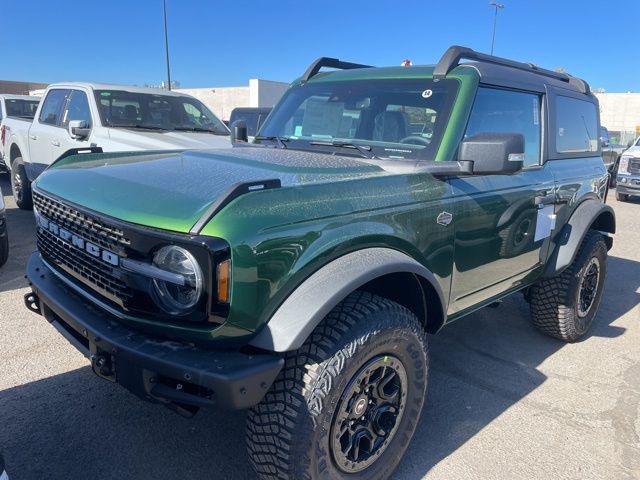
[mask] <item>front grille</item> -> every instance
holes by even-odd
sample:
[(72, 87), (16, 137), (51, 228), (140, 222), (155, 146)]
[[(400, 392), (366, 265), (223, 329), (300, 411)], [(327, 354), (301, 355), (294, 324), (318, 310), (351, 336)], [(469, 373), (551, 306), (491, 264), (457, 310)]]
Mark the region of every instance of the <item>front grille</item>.
[[(49, 230), (39, 225), (37, 231), (37, 246), (42, 256), (48, 263), (74, 277), (87, 286), (119, 305), (123, 306), (133, 297), (133, 293), (123, 280), (121, 269), (63, 240)], [(123, 253), (124, 247), (130, 243), (122, 231), (107, 224), (93, 217), (36, 192), (33, 192), (34, 205), (39, 215), (72, 233), (111, 252)]]
[(629, 173), (634, 174), (640, 174), (640, 159), (631, 159), (629, 162), (628, 169)]

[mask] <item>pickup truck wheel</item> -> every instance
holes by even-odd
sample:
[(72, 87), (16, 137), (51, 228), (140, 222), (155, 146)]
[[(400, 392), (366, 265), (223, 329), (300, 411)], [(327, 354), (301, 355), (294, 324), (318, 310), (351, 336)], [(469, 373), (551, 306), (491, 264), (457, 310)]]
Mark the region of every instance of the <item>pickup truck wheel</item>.
[(251, 462), (260, 479), (387, 479), (398, 464), (414, 433), (424, 403), (428, 372), (428, 358), (426, 334), (415, 315), (398, 303), (364, 292), (355, 292), (338, 305), (318, 326), (299, 350), (286, 353), (284, 368), (261, 403), (250, 411), (247, 420), (247, 445)]
[(629, 197), (629, 195), (627, 194), (618, 193), (616, 190), (616, 200), (621, 202), (625, 202), (628, 201)]
[(29, 210), (33, 208), (31, 190), (31, 183), (27, 177), (25, 168), (20, 157), (17, 157), (12, 164), (11, 177), (11, 182), (13, 194), (16, 203), (19, 208), (25, 210)]
[(590, 327), (597, 312), (602, 294), (607, 267), (607, 247), (602, 234), (590, 230), (587, 234), (573, 263), (557, 276), (541, 280), (530, 288), (530, 306), (534, 325), (543, 333), (568, 342), (574, 342), (584, 335)]

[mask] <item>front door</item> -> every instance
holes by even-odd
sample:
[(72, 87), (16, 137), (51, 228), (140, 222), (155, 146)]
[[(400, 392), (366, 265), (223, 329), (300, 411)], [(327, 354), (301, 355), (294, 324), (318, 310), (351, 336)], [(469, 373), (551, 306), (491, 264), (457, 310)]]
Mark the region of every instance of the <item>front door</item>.
[(65, 89), (50, 89), (44, 100), (38, 116), (33, 122), (29, 130), (29, 160), (33, 165), (35, 171), (39, 172), (52, 163), (60, 154), (61, 143), (60, 138), (65, 133), (62, 124), (62, 115), (66, 101), (67, 95), (69, 91)]
[(56, 158), (54, 160), (64, 153), (72, 149), (85, 148), (89, 147), (91, 143), (91, 134), (87, 138), (79, 139), (73, 138), (70, 134), (68, 128), (70, 121), (77, 120), (85, 121), (88, 128), (92, 129), (91, 113), (87, 95), (83, 90), (72, 89), (68, 97), (62, 118), (62, 125), (63, 129), (60, 130), (56, 140), (59, 145)]
[(523, 170), (513, 175), (482, 175), (450, 179), (454, 198), (455, 249), (449, 315), (454, 317), (523, 283), (542, 266), (547, 251), (554, 207), (535, 204), (549, 202), (554, 193), (554, 180), (550, 170), (541, 164), (542, 127), (541, 116), (542, 96), (536, 93), (481, 87), (478, 92), (469, 121), (465, 137), (484, 132), (519, 133), (525, 137), (525, 162)]

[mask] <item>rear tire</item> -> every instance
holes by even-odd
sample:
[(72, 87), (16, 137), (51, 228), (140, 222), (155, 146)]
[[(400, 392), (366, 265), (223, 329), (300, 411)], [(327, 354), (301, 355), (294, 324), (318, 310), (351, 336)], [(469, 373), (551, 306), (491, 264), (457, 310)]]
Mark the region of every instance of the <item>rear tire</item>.
[(621, 202), (625, 202), (628, 201), (629, 197), (629, 195), (627, 194), (618, 193), (616, 190), (616, 200)]
[(33, 208), (31, 188), (31, 183), (27, 177), (25, 168), (21, 157), (17, 157), (12, 164), (11, 177), (11, 182), (14, 199), (19, 208), (25, 210), (30, 210)]
[(567, 342), (574, 342), (583, 336), (589, 329), (597, 312), (602, 295), (607, 266), (607, 247), (602, 234), (589, 230), (574, 261), (560, 274), (550, 278), (546, 278), (533, 285), (530, 290), (530, 305), (533, 324), (543, 333)]
[(250, 460), (260, 479), (386, 479), (392, 474), (409, 444), (419, 420), (425, 398), (428, 370), (426, 334), (415, 315), (398, 303), (364, 292), (355, 292), (338, 305), (318, 326), (299, 350), (286, 353), (284, 368), (261, 403), (250, 411), (247, 420), (247, 444)]
[(0, 267), (1, 267), (7, 262), (8, 258), (9, 250), (9, 246), (8, 233), (5, 231), (4, 235), (0, 236)]

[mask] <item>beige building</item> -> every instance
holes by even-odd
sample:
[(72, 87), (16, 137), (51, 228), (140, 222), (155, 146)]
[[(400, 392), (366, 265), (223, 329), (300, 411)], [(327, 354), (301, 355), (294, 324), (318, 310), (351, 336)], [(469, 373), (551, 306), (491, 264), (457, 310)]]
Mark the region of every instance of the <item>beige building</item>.
[(608, 129), (614, 143), (624, 144), (640, 135), (640, 93), (594, 93), (599, 100), (600, 106), (601, 124)]
[(196, 97), (208, 107), (222, 120), (229, 120), (230, 115), (232, 110), (237, 107), (273, 107), (290, 85), (286, 83), (259, 79), (249, 79), (249, 86), (229, 87), (193, 88), (189, 89), (180, 88), (174, 90)]

